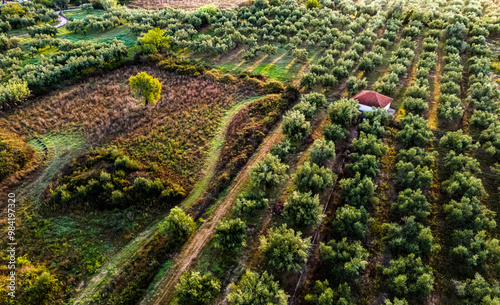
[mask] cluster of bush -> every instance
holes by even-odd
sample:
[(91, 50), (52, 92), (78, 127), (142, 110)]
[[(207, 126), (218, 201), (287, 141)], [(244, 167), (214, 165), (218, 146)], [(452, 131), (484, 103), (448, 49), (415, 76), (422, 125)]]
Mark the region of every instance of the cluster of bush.
[[(379, 78), (374, 85), (374, 90), (386, 95), (394, 95), (400, 77), (406, 74), (407, 68), (411, 65), (414, 55), (415, 44), (414, 40), (420, 33), (423, 27), (423, 23), (419, 20), (416, 19), (409, 22), (403, 30), (404, 37), (400, 40), (398, 49), (393, 52), (390, 58), (388, 72)], [(410, 31), (406, 31), (406, 29), (411, 29)]]
[[(22, 67), (20, 60), (24, 55), (19, 48), (10, 49), (4, 54), (0, 55), (0, 66), (6, 73), (3, 78), (2, 90), (3, 94), (0, 94), (0, 106), (6, 103), (16, 103), (26, 96), (26, 89), (28, 88), (32, 91), (39, 92), (51, 88), (58, 83), (76, 76), (86, 70), (98, 68), (112, 61), (119, 61), (124, 58), (128, 53), (126, 48), (122, 41), (114, 40), (111, 44), (103, 43), (82, 41), (74, 43), (68, 40), (50, 38), (49, 36), (37, 34), (36, 39), (30, 42), (34, 53), (39, 48), (43, 48), (48, 45), (56, 46), (59, 52), (43, 56), (37, 64), (28, 64)], [(19, 91), (20, 85), (16, 84), (21, 84), (23, 90)], [(23, 93), (18, 95), (17, 91)]]
[[(351, 24), (351, 29), (335, 37), (332, 41), (322, 57), (317, 64), (311, 65), (310, 71), (303, 76), (301, 80), (301, 87), (311, 88), (317, 85), (324, 87), (331, 87), (337, 84), (341, 80), (346, 78), (354, 68), (359, 59), (369, 47), (376, 36), (376, 31), (383, 25), (385, 18), (384, 14), (379, 14), (373, 17), (361, 15), (357, 21)], [(350, 82), (350, 91), (363, 89), (366, 85), (366, 81), (353, 78)], [(344, 50), (347, 44), (351, 44), (350, 50)], [(295, 55), (300, 50), (295, 49)], [(358, 34), (361, 29), (363, 31)]]
[(57, 13), (41, 4), (26, 1), (22, 3), (15, 2), (11, 2), (3, 6), (0, 10), (0, 33), (7, 33), (12, 28), (16, 29), (19, 28), (25, 28), (34, 26), (40, 23), (48, 23), (58, 19)]
[[(82, 161), (75, 163), (72, 173), (61, 178), (48, 196), (42, 207), (47, 211), (54, 211), (62, 209), (73, 209), (77, 206), (84, 209), (110, 209), (134, 206), (170, 205), (185, 195), (185, 191), (180, 185), (165, 185), (158, 179), (151, 180), (145, 177), (137, 176), (136, 172), (142, 167), (139, 163), (131, 159), (116, 148), (99, 151)], [(102, 168), (100, 171), (94, 168)]]
[(82, 20), (73, 20), (68, 22), (66, 26), (67, 30), (75, 33), (100, 32), (105, 31), (123, 24), (120, 20), (121, 15), (120, 10), (111, 9), (101, 16), (88, 15)]
[(441, 85), (441, 90), (439, 100), (438, 109), (437, 109), (439, 117), (449, 122), (461, 118), (463, 114), (463, 106), (460, 98), (461, 92), (460, 84), (462, 81), (462, 74), (463, 66), (461, 62), (461, 56), (468, 46), (464, 40), (467, 35), (468, 30), (464, 24), (460, 22), (456, 22), (447, 26), (445, 31), (447, 38), (444, 50), (446, 55), (443, 59), (444, 63), (443, 74), (440, 79)]
[[(457, 276), (467, 279), (455, 283), (457, 295), (460, 297), (462, 304), (472, 304), (479, 303), (489, 300), (493, 302), (500, 300), (499, 284), (497, 280), (488, 282), (486, 278), (493, 272), (500, 273), (500, 240), (491, 237), (491, 233), (496, 227), (495, 217), (496, 213), (490, 210), (481, 203), (481, 199), (487, 194), (481, 181), (477, 176), (481, 171), (479, 163), (470, 153), (475, 150), (482, 144), (485, 149), (494, 156), (500, 155), (500, 126), (497, 115), (498, 107), (498, 91), (493, 84), (490, 75), (490, 56), (486, 46), (486, 39), (489, 35), (490, 25), (476, 20), (470, 17), (463, 26), (457, 27), (464, 33), (463, 38), (468, 33), (470, 37), (469, 84), (467, 100), (473, 108), (473, 113), (470, 121), (471, 125), (475, 130), (480, 131), (479, 143), (474, 143), (473, 138), (460, 130), (456, 132), (449, 132), (441, 138), (440, 144), (447, 152), (444, 162), (444, 167), (450, 178), (443, 183), (449, 198), (449, 203), (443, 206), (447, 222), (453, 229), (449, 250), (449, 256), (455, 265), (461, 266), (455, 270)], [(473, 1), (467, 7), (470, 16), (480, 16), (483, 8), (479, 2)]]
[[(420, 55), (419, 60), (417, 64), (416, 77), (415, 81), (407, 88), (402, 106), (407, 113), (412, 113), (418, 115), (424, 114), (428, 108), (427, 99), (429, 95), (429, 81), (428, 77), (430, 72), (435, 69), (437, 57), (436, 51), (438, 44), (438, 37), (434, 36), (429, 36), (424, 39), (422, 48), (424, 48)], [(433, 32), (438, 35), (441, 32)]]
[(500, 155), (500, 123), (498, 120), (498, 108), (499, 110), (498, 100), (500, 97), (499, 91), (493, 83), (491, 76), (489, 75), (491, 68), (491, 56), (488, 50), (485, 37), (489, 37), (488, 25), (485, 23), (474, 24), (470, 32), (471, 38), (471, 56), (469, 60), (469, 88), (467, 92), (467, 98), (473, 109), (473, 113), (470, 119), (471, 126), (473, 127), (475, 132), (479, 133), (479, 140), (485, 150), (493, 157), (498, 158)]

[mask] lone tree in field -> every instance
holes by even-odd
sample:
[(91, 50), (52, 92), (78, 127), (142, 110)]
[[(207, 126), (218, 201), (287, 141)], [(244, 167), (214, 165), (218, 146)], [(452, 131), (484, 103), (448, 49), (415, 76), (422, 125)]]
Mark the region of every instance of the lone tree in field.
[(140, 72), (135, 76), (131, 76), (129, 80), (131, 90), (134, 96), (138, 99), (144, 100), (146, 105), (151, 103), (155, 105), (161, 96), (161, 84), (158, 79), (148, 75), (146, 72)]
[(141, 45), (149, 45), (153, 47), (153, 52), (155, 53), (169, 47), (170, 45), (169, 41), (169, 37), (165, 35), (165, 32), (159, 28), (155, 28), (150, 30), (145, 34), (144, 34), (140, 40)]

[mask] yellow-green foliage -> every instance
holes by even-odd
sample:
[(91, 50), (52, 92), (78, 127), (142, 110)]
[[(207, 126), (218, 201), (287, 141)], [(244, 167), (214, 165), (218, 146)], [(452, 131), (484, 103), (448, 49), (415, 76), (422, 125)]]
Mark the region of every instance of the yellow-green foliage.
[[(0, 294), (0, 304), (37, 304), (41, 305), (50, 304), (55, 304), (55, 301), (61, 289), (60, 283), (56, 277), (44, 266), (37, 266), (35, 265), (27, 259), (26, 255), (16, 257), (16, 280), (15, 303), (9, 303), (13, 298), (7, 294), (11, 291), (8, 286), (10, 285), (8, 273), (12, 270), (8, 270), (6, 262), (0, 268)], [(2, 261), (8, 259), (8, 257), (3, 257)]]
[(24, 168), (34, 156), (34, 150), (27, 145), (24, 141), (12, 134), (6, 132), (0, 129), (0, 182), (4, 179), (18, 171)]
[(161, 84), (158, 79), (148, 75), (146, 72), (140, 72), (135, 76), (131, 76), (129, 82), (130, 80), (130, 87), (134, 96), (139, 99), (143, 99), (146, 104), (150, 104), (151, 103), (155, 104), (160, 99), (161, 95)]
[(159, 28), (155, 28), (150, 30), (140, 39), (141, 44), (150, 45), (154, 47), (155, 51), (161, 51), (161, 50), (169, 47), (169, 37), (165, 35), (165, 32)]

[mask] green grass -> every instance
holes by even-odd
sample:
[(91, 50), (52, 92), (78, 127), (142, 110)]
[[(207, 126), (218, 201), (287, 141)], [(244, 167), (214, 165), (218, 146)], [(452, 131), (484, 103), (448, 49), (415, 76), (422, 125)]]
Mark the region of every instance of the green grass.
[(127, 47), (133, 46), (136, 42), (137, 36), (131, 32), (129, 27), (125, 25), (126, 26), (121, 26), (102, 32), (91, 32), (84, 35), (80, 33), (76, 34), (68, 31), (65, 26), (59, 29), (59, 34), (56, 36), (59, 38), (67, 39), (73, 42), (84, 40), (89, 41), (93, 40), (96, 41), (109, 43), (113, 41), (115, 38), (124, 42)]
[(269, 77), (276, 80), (281, 81), (288, 81), (292, 79), (295, 76), (286, 69), (287, 65), (288, 64), (282, 63), (278, 63), (280, 64), (264, 64), (258, 65), (254, 71), (254, 73), (267, 75)]
[(219, 158), (221, 150), (225, 140), (225, 132), (235, 115), (247, 104), (258, 99), (263, 96), (256, 96), (244, 100), (238, 103), (226, 112), (225, 116), (223, 117), (215, 136), (212, 140), (207, 160), (205, 162), (204, 178), (198, 181), (194, 186), (189, 196), (181, 205), (186, 209), (196, 202), (205, 191), (209, 183), (213, 177), (215, 168)]
[[(86, 140), (85, 140), (84, 136), (78, 133), (68, 132), (67, 133), (47, 134), (42, 136), (38, 136), (38, 139), (43, 145), (38, 142), (35, 138), (31, 139), (28, 143), (33, 147), (43, 162), (40, 174), (35, 181), (31, 181), (27, 180), (17, 191), (18, 193), (26, 195), (36, 201), (38, 201), (43, 191), (52, 179), (64, 166), (85, 149)], [(47, 148), (47, 153), (43, 152), (45, 147)]]

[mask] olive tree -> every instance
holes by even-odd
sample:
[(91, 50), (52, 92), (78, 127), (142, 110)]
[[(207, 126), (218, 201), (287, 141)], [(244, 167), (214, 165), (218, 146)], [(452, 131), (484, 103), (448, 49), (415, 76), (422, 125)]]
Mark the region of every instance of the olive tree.
[(263, 160), (258, 162), (251, 170), (250, 174), (254, 188), (260, 188), (266, 190), (277, 186), (289, 176), (286, 173), (288, 169), (288, 165), (281, 163), (280, 159), (269, 153), (268, 153)]
[(170, 237), (176, 241), (182, 241), (188, 238), (194, 231), (196, 227), (193, 218), (189, 215), (185, 214), (183, 210), (178, 207), (173, 207), (170, 211), (169, 215), (165, 219), (159, 226), (159, 232)]
[(305, 239), (301, 237), (301, 232), (296, 232), (292, 229), (287, 228), (286, 224), (284, 224), (277, 228), (272, 228), (268, 230), (268, 236), (261, 236), (259, 249), (264, 253), (266, 263), (274, 269), (281, 272), (295, 272), (301, 270), (303, 265), (307, 260), (307, 259), (311, 245), (310, 237)]
[(297, 110), (293, 110), (295, 111), (290, 111), (286, 113), (283, 117), (283, 133), (289, 138), (293, 140), (299, 140), (303, 139), (307, 137), (311, 134), (311, 127), (310, 122), (307, 121), (303, 113)]
[(146, 105), (151, 103), (155, 105), (161, 97), (161, 89), (162, 85), (157, 78), (150, 76), (145, 72), (140, 72), (135, 76), (131, 76), (129, 80), (131, 90), (135, 97), (144, 101)]
[(279, 286), (278, 282), (274, 281), (274, 277), (265, 271), (261, 274), (247, 270), (238, 283), (232, 283), (230, 286), (230, 291), (227, 297), (230, 305), (242, 305), (263, 304), (286, 305), (289, 297)]
[(287, 219), (293, 223), (297, 224), (299, 226), (304, 226), (306, 227), (318, 224), (322, 218), (322, 212), (318, 195), (313, 196), (311, 192), (307, 192), (303, 193), (298, 191), (294, 191), (287, 199), (284, 205), (284, 214)]
[(178, 305), (195, 305), (212, 304), (213, 301), (218, 294), (221, 288), (220, 280), (214, 277), (210, 272), (203, 275), (199, 272), (195, 272), (185, 271), (180, 278), (178, 283), (175, 287), (175, 299)]
[(369, 255), (368, 251), (364, 248), (359, 240), (348, 242), (346, 237), (339, 241), (331, 240), (326, 244), (320, 242), (320, 252), (322, 261), (328, 264), (329, 268), (335, 277), (341, 280), (351, 280), (358, 276), (360, 272), (366, 268), (368, 264), (368, 259)]
[(217, 224), (214, 239), (215, 247), (216, 247), (229, 253), (239, 249), (245, 245), (246, 225), (239, 217), (234, 219), (222, 221)]
[(314, 142), (312, 146), (309, 150), (309, 156), (311, 157), (311, 161), (315, 164), (321, 166), (325, 165), (327, 161), (335, 156), (335, 146), (333, 142), (319, 139)]

